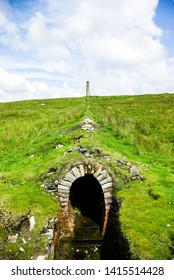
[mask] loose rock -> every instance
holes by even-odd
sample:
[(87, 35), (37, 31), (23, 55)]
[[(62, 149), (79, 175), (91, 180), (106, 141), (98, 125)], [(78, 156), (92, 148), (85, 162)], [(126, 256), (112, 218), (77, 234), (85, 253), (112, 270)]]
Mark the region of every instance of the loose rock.
[(125, 156), (123, 157), (122, 158), (117, 161), (122, 164), (126, 164), (125, 159), (127, 158)]
[(39, 255), (36, 260), (46, 260), (47, 255)]
[(64, 146), (62, 144), (58, 144), (58, 146), (57, 144), (55, 148), (58, 149)]
[(19, 249), (20, 252), (25, 252), (24, 248), (21, 246)]
[(34, 216), (31, 216), (29, 220), (30, 225), (30, 229), (28, 230), (32, 231), (35, 225), (35, 220)]
[(130, 169), (130, 172), (137, 176), (139, 175), (139, 169), (134, 166), (133, 165)]
[(46, 237), (50, 240), (51, 239), (53, 239), (54, 232), (53, 229), (48, 229), (48, 232), (47, 232), (41, 235), (48, 236)]
[(14, 235), (9, 235), (8, 238), (8, 242), (11, 243), (16, 243), (18, 238), (18, 233)]
[(53, 183), (47, 183), (45, 184), (45, 188), (47, 188), (49, 190), (56, 190), (57, 188), (57, 186)]

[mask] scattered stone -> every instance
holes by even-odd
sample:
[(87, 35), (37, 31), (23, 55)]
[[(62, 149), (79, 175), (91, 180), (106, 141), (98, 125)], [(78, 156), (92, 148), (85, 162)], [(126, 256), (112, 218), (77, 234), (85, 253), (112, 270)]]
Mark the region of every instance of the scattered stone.
[(46, 260), (47, 255), (39, 255), (36, 260)]
[(30, 155), (29, 159), (30, 158), (34, 158), (34, 154)]
[(75, 143), (79, 143), (80, 141), (83, 137), (83, 135), (79, 135), (81, 136), (77, 136), (73, 138), (74, 142)]
[(49, 225), (53, 226), (55, 222), (55, 220), (56, 219), (52, 218), (48, 220), (49, 226), (51, 226)]
[(11, 243), (16, 243), (18, 238), (18, 233), (14, 234), (16, 235), (9, 235), (8, 238), (8, 242)]
[(83, 147), (80, 147), (79, 152), (83, 154), (85, 154), (87, 152), (87, 148)]
[(20, 252), (25, 252), (24, 248), (21, 246), (19, 249)]
[(84, 124), (80, 127), (84, 130), (89, 130), (90, 131), (94, 130), (94, 128), (92, 124), (94, 123), (93, 120), (88, 119), (90, 118), (87, 118), (84, 120)]
[(79, 148), (79, 152), (87, 157), (91, 157), (91, 156), (86, 147), (80, 146)]
[(55, 173), (57, 170), (57, 168), (51, 167), (48, 172), (49, 173)]
[(42, 103), (41, 106), (45, 106), (47, 104)]
[(167, 223), (167, 227), (170, 227), (172, 225), (168, 224)]
[(94, 121), (88, 118), (87, 117), (84, 121), (85, 124), (93, 124), (94, 122)]
[(132, 175), (131, 180), (136, 180), (137, 178), (137, 176), (133, 176)]
[(55, 180), (54, 184), (57, 188), (59, 182), (57, 181), (59, 180)]
[[(95, 154), (95, 157), (102, 157), (103, 156), (102, 151), (100, 149), (93, 147), (91, 151), (94, 156)], [(108, 155), (103, 155), (105, 156), (106, 156)]]
[(45, 185), (45, 189), (46, 188), (49, 190), (53, 190), (53, 191), (57, 189), (57, 186), (53, 183), (46, 183)]
[(29, 220), (30, 225), (30, 229), (28, 230), (32, 231), (35, 225), (35, 220), (34, 216), (31, 216)]
[(4, 174), (0, 173), (0, 179), (3, 179), (3, 175)]
[(126, 164), (126, 160), (125, 162), (126, 157), (125, 156), (123, 157), (122, 158), (117, 161), (122, 164)]
[(130, 169), (130, 172), (137, 176), (139, 175), (139, 169), (134, 166), (133, 165)]
[(24, 245), (25, 244), (27, 243), (25, 239), (23, 238), (20, 239), (23, 241)]
[(87, 152), (83, 154), (87, 157), (93, 157), (92, 154), (91, 156), (89, 152)]
[(98, 251), (98, 247), (95, 247), (94, 250), (94, 252)]
[(89, 130), (90, 131), (94, 130), (94, 127), (93, 126), (89, 124), (84, 124), (86, 125), (82, 125), (82, 129), (85, 130)]
[(57, 144), (55, 148), (58, 149), (64, 146), (62, 144), (58, 144), (58, 146)]
[(74, 147), (68, 150), (68, 153), (75, 152), (79, 150), (79, 147), (78, 146), (74, 146)]
[(53, 239), (54, 232), (53, 229), (48, 229), (48, 232), (47, 232), (41, 235), (47, 236), (48, 239), (51, 240)]
[(103, 158), (107, 159), (105, 160), (110, 160), (110, 156), (109, 155), (104, 155)]

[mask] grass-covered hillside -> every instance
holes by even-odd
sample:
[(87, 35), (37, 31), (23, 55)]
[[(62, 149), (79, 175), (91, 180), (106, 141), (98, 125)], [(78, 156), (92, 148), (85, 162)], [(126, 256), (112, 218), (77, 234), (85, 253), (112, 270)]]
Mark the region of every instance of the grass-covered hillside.
[[(41, 186), (45, 177), (51, 168), (57, 169), (57, 176), (61, 177), (69, 165), (73, 165), (84, 160), (95, 161), (101, 163), (106, 166), (114, 180), (114, 191), (117, 198), (121, 201), (120, 218), (122, 230), (128, 241), (132, 259), (172, 259), (174, 255), (174, 94), (161, 94), (159, 95), (125, 96), (115, 97), (91, 97), (87, 103), (85, 98), (41, 100), (7, 103), (0, 103), (0, 220), (0, 259), (29, 259), (34, 258), (39, 254), (44, 254), (46, 240), (40, 233), (48, 219), (56, 216), (59, 210), (59, 206), (55, 198), (51, 195)], [(30, 212), (35, 218), (36, 224), (32, 232), (24, 230), (15, 244), (7, 242), (8, 234), (14, 234), (13, 222), (20, 216)], [(93, 132), (83, 131), (80, 126), (85, 117), (90, 117), (95, 123)], [(142, 180), (130, 180), (131, 176), (129, 164), (136, 166), (140, 172)], [(89, 157), (78, 152), (67, 152), (77, 145), (84, 146), (89, 152)], [(26, 244), (22, 244), (22, 237), (27, 240)], [(25, 249), (22, 253), (19, 249), (20, 245)], [(80, 142), (75, 141), (80, 135)]]

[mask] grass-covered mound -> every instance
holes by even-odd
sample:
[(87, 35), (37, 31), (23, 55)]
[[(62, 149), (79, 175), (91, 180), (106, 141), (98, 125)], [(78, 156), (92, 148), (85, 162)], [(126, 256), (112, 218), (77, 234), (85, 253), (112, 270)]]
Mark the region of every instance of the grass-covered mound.
[[(88, 158), (77, 151), (69, 153), (67, 151), (78, 145), (85, 146), (93, 157), (89, 157), (89, 160), (99, 162), (107, 166), (114, 180), (115, 194), (121, 202), (120, 217), (123, 232), (128, 240), (132, 258), (147, 259), (173, 259), (174, 235), (174, 162), (173, 158), (174, 150), (174, 94), (168, 94), (157, 95), (128, 96), (116, 97), (91, 97), (89, 103), (83, 98), (42, 100), (15, 102), (0, 104), (0, 191), (1, 223), (0, 230), (1, 258), (7, 258), (30, 259), (40, 253), (44, 254), (46, 239), (39, 234), (48, 219), (55, 216), (59, 210), (57, 200), (46, 191), (41, 185), (50, 168), (54, 167), (60, 175), (66, 169), (68, 164), (74, 164)], [(18, 251), (22, 241), (19, 237), (17, 243), (13, 244), (7, 242), (10, 229), (5, 224), (3, 213), (12, 213), (7, 215), (14, 219), (29, 212), (35, 217), (36, 224), (32, 232), (25, 231), (23, 234), (26, 240), (31, 240), (24, 245), (25, 252)], [(95, 121), (95, 129), (90, 132), (81, 130), (80, 126), (86, 115)], [(131, 180), (130, 164), (135, 165), (142, 175), (143, 180)], [(76, 139), (80, 136), (80, 142), (76, 144)], [(124, 157), (123, 165), (118, 161)]]

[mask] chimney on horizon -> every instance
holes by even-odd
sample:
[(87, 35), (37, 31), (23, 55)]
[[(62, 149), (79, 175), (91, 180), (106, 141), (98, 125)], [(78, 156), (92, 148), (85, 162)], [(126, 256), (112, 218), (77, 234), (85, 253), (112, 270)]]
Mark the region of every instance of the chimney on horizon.
[(86, 83), (86, 99), (89, 100), (90, 94), (90, 85), (88, 80)]

